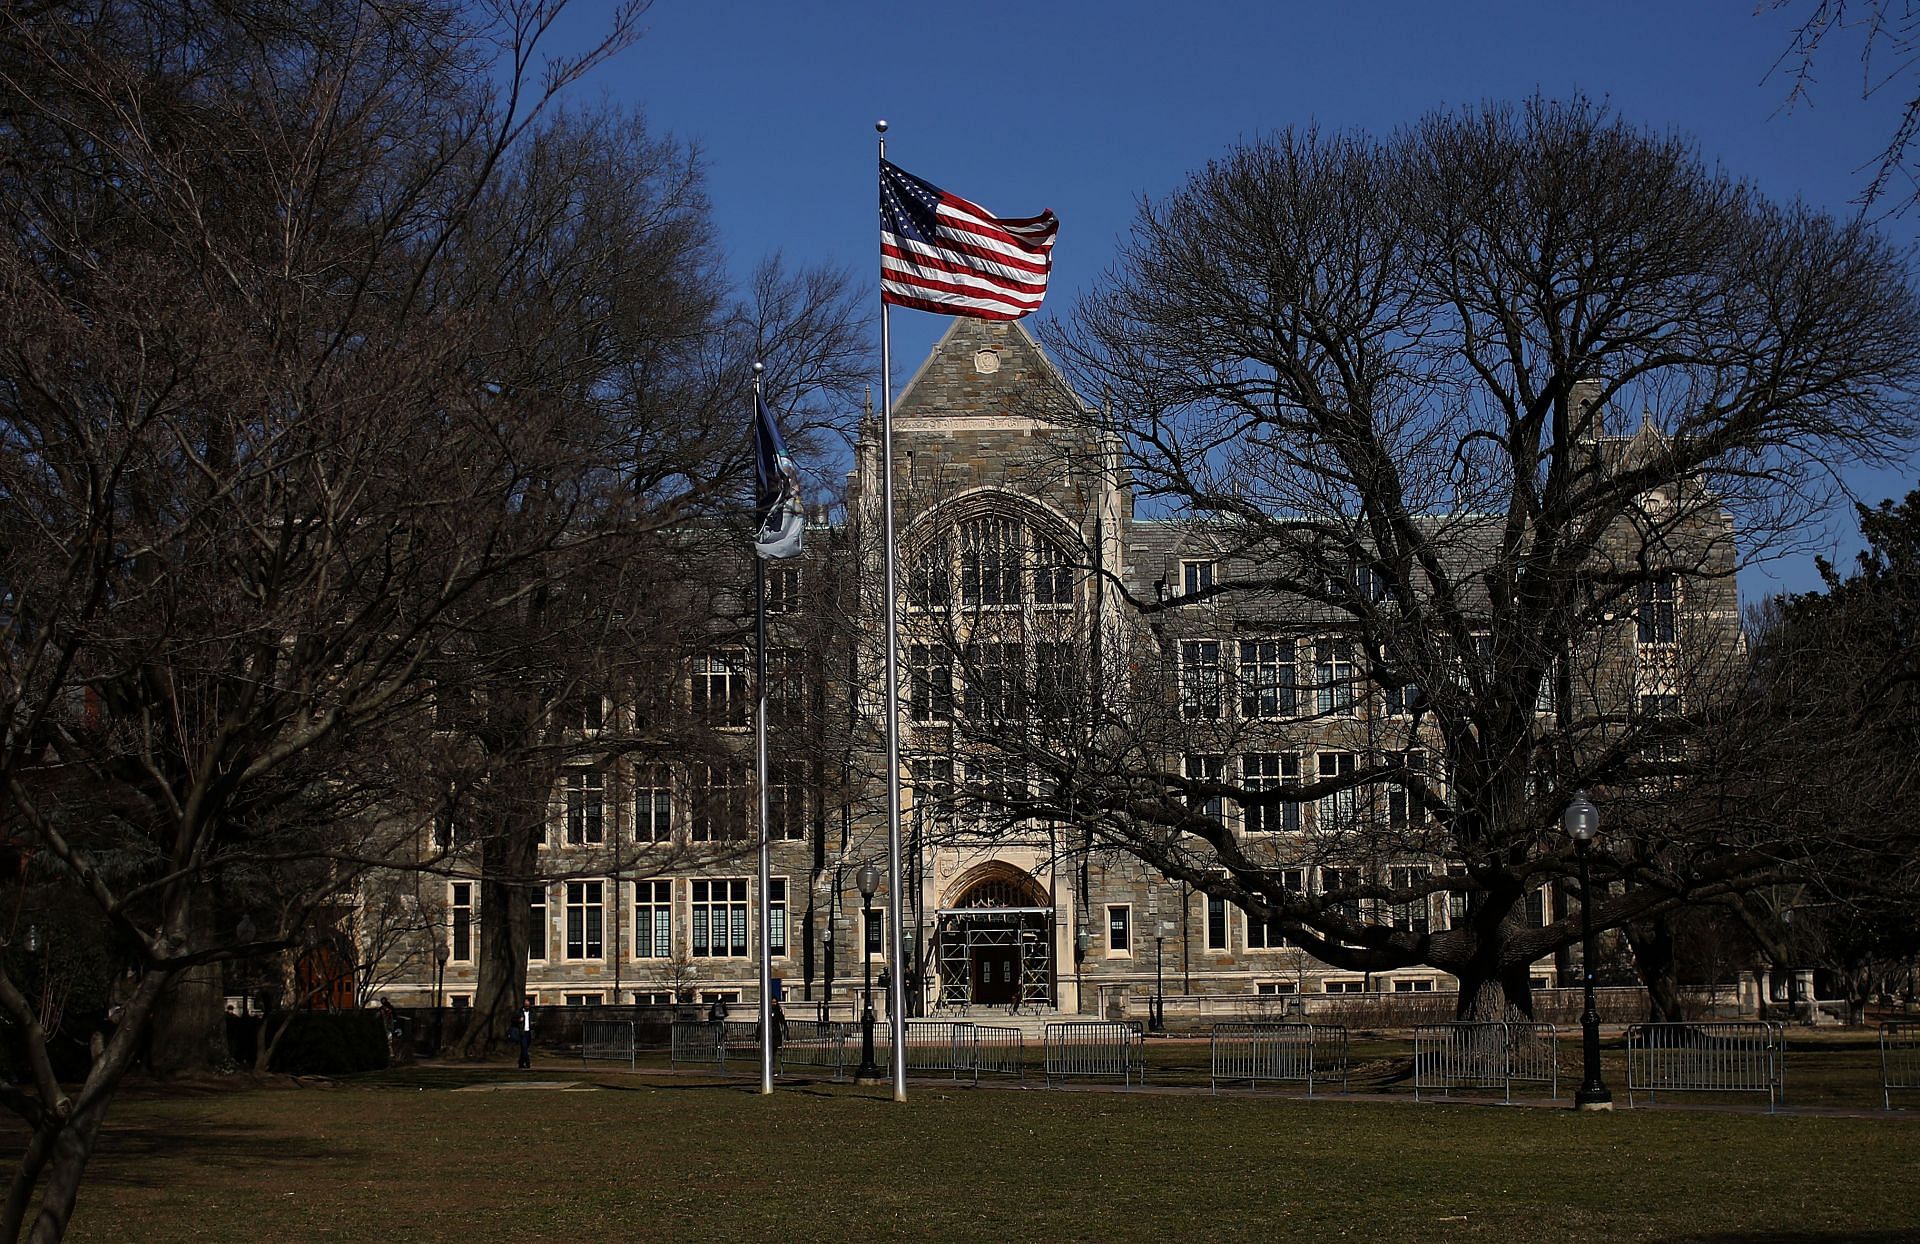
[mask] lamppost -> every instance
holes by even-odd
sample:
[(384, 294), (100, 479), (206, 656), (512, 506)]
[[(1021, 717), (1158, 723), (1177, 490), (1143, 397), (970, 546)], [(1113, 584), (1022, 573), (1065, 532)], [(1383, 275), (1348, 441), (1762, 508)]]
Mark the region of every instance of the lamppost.
[(1595, 945), (1592, 925), (1589, 853), (1599, 825), (1599, 811), (1583, 792), (1577, 792), (1563, 814), (1562, 826), (1575, 845), (1579, 867), (1582, 939), (1584, 1006), (1581, 1022), (1583, 1038), (1583, 1082), (1575, 1094), (1576, 1109), (1586, 1111), (1611, 1111), (1612, 1097), (1601, 1077), (1599, 1046), (1599, 1021), (1595, 998)]
[(435, 952), (435, 984), (434, 995), (435, 1025), (433, 1047), (434, 1057), (440, 1057), (444, 1032), (444, 1016), (443, 1003), (444, 975), (450, 955), (450, 949), (444, 940), (439, 940)]
[(859, 940), (864, 971), (864, 1004), (862, 1018), (862, 1058), (854, 1077), (855, 1084), (875, 1084), (882, 1082), (882, 1074), (875, 1060), (874, 1036), (875, 1016), (872, 991), (872, 961), (867, 941), (873, 918), (872, 898), (877, 889), (879, 878), (878, 868), (868, 863), (857, 871), (856, 882), (863, 899), (863, 921)]
[(1162, 920), (1158, 923), (1155, 934), (1156, 952), (1156, 978), (1153, 1005), (1150, 1009), (1149, 1024), (1150, 1031), (1163, 1034), (1166, 1030), (1164, 1012), (1164, 977), (1163, 973), (1164, 943), (1175, 931), (1175, 927), (1171, 922)]

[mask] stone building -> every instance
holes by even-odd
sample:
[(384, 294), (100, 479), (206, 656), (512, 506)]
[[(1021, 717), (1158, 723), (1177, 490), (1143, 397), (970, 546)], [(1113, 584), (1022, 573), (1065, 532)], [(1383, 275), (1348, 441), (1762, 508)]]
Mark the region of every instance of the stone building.
[[(1055, 747), (1101, 715), (1160, 716), (1160, 750), (1191, 779), (1224, 778), (1262, 790), (1338, 775), (1382, 751), (1441, 770), (1414, 722), (1418, 689), (1369, 687), (1335, 613), (1299, 600), (1216, 606), (1210, 590), (1256, 552), (1220, 546), (1203, 527), (1138, 512), (1115, 445), (1047, 412), (1077, 401), (1021, 325), (957, 318), (900, 394), (893, 417), (900, 587), (905, 939), (912, 1013), (991, 1007), (1087, 1013), (1142, 1012), (1148, 993), (1245, 996), (1446, 991), (1452, 979), (1429, 967), (1360, 973), (1323, 964), (1272, 927), (1054, 819), (1018, 815), (1030, 773), (1019, 747)], [(867, 919), (853, 879), (862, 863), (884, 864), (887, 822), (882, 782), (878, 421), (869, 417), (855, 451), (846, 523), (813, 534), (805, 561), (768, 567), (773, 652), (769, 720), (799, 728), (805, 745), (777, 751), (770, 793), (772, 967), (791, 1005), (828, 1002), (844, 1015), (868, 967), (877, 974), (889, 947), (883, 894)], [(755, 999), (758, 974), (754, 861), (749, 846), (753, 788), (747, 763), (609, 761), (563, 772), (544, 853), (555, 879), (534, 893), (527, 991), (542, 1005)], [(1643, 713), (1678, 712), (1689, 693), (1676, 654), (1737, 641), (1730, 532), (1717, 529), (1716, 575), (1658, 580), (1557, 694), (1616, 699)], [(1289, 888), (1334, 892), (1364, 873), (1395, 882), (1449, 867), (1444, 858), (1387, 851), (1337, 863), (1287, 846), (1320, 830), (1417, 826), (1425, 812), (1407, 790), (1360, 788), (1312, 801), (1255, 807), (1201, 799), (1196, 808), (1271, 848)], [(386, 989), (397, 1001), (463, 1004), (475, 978), (475, 882), (448, 879), (435, 965), (421, 956)], [(736, 646), (694, 658), (682, 692), (694, 709), (751, 751), (749, 654)], [(1377, 915), (1405, 929), (1442, 929), (1457, 913), (1444, 893)], [(1661, 445), (1645, 430), (1594, 445), (1594, 453), (1642, 460)], [(611, 694), (580, 716), (583, 740), (628, 710)], [(1526, 897), (1528, 920), (1555, 919), (1562, 897), (1545, 885)], [(1565, 957), (1540, 961), (1536, 984), (1560, 983)], [(807, 630), (805, 615), (825, 608), (848, 625)], [(1144, 625), (1126, 601), (1167, 603)], [(1559, 711), (1545, 691), (1537, 712)], [(1642, 552), (1624, 537), (1620, 557)]]

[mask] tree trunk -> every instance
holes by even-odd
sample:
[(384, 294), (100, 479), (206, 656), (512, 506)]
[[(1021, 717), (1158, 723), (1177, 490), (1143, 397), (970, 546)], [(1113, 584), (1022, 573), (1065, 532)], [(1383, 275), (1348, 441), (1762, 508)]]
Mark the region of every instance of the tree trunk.
[(489, 1058), (506, 1038), (509, 1027), (524, 1003), (528, 945), (528, 898), (524, 883), (536, 875), (536, 844), (543, 799), (534, 805), (533, 819), (507, 814), (505, 826), (483, 843), (480, 901), (478, 977), (472, 1011), (460, 1041), (459, 1056), (470, 1059)]
[(1531, 963), (1503, 964), (1483, 964), (1476, 962), (1458, 972), (1459, 990), (1456, 1019), (1462, 1022), (1533, 1022), (1534, 1014), (1531, 992)]
[(4, 1211), (0, 1211), (0, 1240), (10, 1244), (18, 1239), (34, 1189), (52, 1150), (52, 1143), (58, 1132), (45, 1128), (35, 1129), (29, 1140), (26, 1149), (11, 1181)]
[(1682, 1022), (1688, 1018), (1684, 1001), (1678, 987), (1676, 968), (1676, 942), (1671, 916), (1661, 915), (1650, 920), (1628, 924), (1623, 930), (1634, 957), (1637, 970), (1648, 991), (1649, 1005), (1648, 1021), (1653, 1023)]
[[(224, 982), (221, 965), (215, 963), (187, 969), (175, 976), (155, 1007), (149, 1056), (149, 1068), (155, 1076), (166, 1077), (217, 1071), (230, 1060), (225, 1031)], [(187, 898), (191, 946), (215, 945), (218, 910), (211, 886), (197, 886)]]
[(41, 1190), (40, 1208), (29, 1236), (31, 1244), (52, 1244), (63, 1239), (69, 1226), (83, 1176), (94, 1148), (111, 1099), (110, 1092), (93, 1095), (88, 1104), (80, 1107), (53, 1139), (46, 1178)]

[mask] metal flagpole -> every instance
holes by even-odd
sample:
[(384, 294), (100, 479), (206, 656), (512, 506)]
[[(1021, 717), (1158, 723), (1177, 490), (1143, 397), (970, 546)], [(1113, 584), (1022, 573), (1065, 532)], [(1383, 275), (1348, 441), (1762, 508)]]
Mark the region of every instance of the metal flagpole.
[[(759, 1018), (761, 1055), (761, 1094), (773, 1093), (774, 1055), (771, 998), (771, 942), (769, 922), (769, 883), (770, 879), (767, 726), (767, 682), (765, 580), (765, 559), (754, 551), (756, 619), (756, 670), (757, 702), (755, 717), (759, 844), (758, 873), (759, 968), (760, 976)], [(757, 361), (753, 364), (754, 424), (756, 438), (760, 435), (758, 425), (763, 364)]]
[[(890, 330), (888, 306), (883, 293), (881, 307), (882, 373), (882, 471), (885, 597), (884, 657), (889, 835), (888, 859), (887, 956), (890, 965), (888, 999), (892, 1078), (895, 1101), (906, 1101), (903, 931), (901, 810), (899, 785), (900, 765), (897, 647), (897, 604), (894, 526)], [(877, 120), (879, 162), (885, 164), (887, 121)]]

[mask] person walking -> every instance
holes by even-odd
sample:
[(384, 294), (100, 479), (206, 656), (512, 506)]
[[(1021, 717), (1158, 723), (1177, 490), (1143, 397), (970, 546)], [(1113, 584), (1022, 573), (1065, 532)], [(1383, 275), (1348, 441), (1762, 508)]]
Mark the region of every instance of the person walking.
[(525, 1007), (521, 1012), (517, 1021), (518, 1061), (516, 1066), (520, 1069), (531, 1069), (530, 1056), (532, 1041), (532, 1007)]

